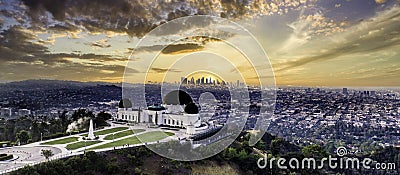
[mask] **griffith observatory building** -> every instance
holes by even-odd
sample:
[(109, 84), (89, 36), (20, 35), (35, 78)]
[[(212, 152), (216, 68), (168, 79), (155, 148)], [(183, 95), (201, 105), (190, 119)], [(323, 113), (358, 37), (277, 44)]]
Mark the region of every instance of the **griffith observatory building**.
[(202, 122), (197, 105), (193, 101), (189, 94), (181, 90), (175, 90), (167, 94), (163, 99), (162, 105), (156, 105), (148, 106), (147, 109), (137, 109), (132, 107), (132, 102), (128, 99), (122, 99), (119, 103), (118, 110), (116, 118), (120, 120), (137, 123), (145, 123), (154, 125), (159, 126), (166, 126), (173, 127), (186, 128), (186, 134), (192, 135), (205, 132), (210, 128), (206, 122)]

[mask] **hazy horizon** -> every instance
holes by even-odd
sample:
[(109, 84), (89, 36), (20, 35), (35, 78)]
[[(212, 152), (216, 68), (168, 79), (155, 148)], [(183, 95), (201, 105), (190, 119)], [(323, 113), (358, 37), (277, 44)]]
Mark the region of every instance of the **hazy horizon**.
[[(339, 89), (344, 88), (360, 90), (366, 89), (374, 90), (378, 89), (382, 89), (386, 90), (393, 89), (399, 90), (400, 86), (308, 86), (290, 85), (276, 85), (276, 88), (286, 87), (303, 88), (320, 88), (335, 89)], [(42, 81), (40, 80), (47, 81), (65, 81), (69, 82), (88, 83), (99, 83), (114, 84), (118, 84), (122, 85), (123, 82), (118, 82), (98, 81), (87, 81), (67, 80), (47, 79), (27, 79), (25, 80), (5, 81), (0, 80), (0, 84), (14, 83), (18, 82), (33, 81)], [(138, 85), (142, 84), (157, 84), (161, 85), (161, 82), (142, 83), (136, 82), (134, 83), (127, 83), (130, 84), (134, 84)], [(163, 82), (166, 83), (176, 83), (174, 82)], [(237, 83), (235, 82), (230, 82), (233, 83)], [(251, 86), (253, 85), (248, 85)]]

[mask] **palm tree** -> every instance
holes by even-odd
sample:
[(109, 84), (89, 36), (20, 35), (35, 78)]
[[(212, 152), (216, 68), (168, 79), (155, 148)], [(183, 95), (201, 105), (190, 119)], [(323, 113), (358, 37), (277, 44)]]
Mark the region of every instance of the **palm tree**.
[(47, 160), (52, 156), (54, 155), (52, 151), (51, 150), (47, 150), (43, 149), (44, 150), (41, 150), (42, 157), (43, 155), (46, 159)]

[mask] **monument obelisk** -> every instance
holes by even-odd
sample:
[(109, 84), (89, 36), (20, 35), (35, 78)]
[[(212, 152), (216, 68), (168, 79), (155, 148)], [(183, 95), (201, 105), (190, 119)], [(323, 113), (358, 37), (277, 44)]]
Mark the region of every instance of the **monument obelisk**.
[(92, 139), (91, 140), (95, 139), (95, 136), (93, 130), (93, 121), (94, 120), (90, 119), (89, 131), (88, 135), (88, 139)]

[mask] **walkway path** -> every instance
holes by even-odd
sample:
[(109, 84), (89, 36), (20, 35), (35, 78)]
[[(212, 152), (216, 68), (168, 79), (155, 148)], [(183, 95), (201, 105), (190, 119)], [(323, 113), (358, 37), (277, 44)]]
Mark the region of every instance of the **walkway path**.
[[(17, 146), (5, 148), (0, 148), (0, 154), (4, 153), (7, 154), (13, 154), (16, 159), (11, 161), (0, 161), (0, 175), (9, 172), (14, 171), (27, 165), (32, 165), (40, 163), (46, 161), (44, 157), (40, 154), (42, 149), (51, 149), (54, 155), (49, 160), (53, 160), (67, 157), (75, 155), (83, 154), (85, 150), (101, 145), (124, 139), (146, 133), (148, 132), (157, 131), (171, 132), (175, 134), (174, 136), (170, 136), (164, 139), (157, 141), (160, 142), (165, 142), (171, 140), (176, 140), (179, 138), (184, 138), (185, 134), (181, 131), (167, 130), (163, 130), (159, 128), (149, 128), (145, 125), (130, 126), (129, 130), (130, 129), (144, 129), (145, 131), (122, 137), (111, 140), (104, 140), (105, 136), (110, 134), (100, 135), (98, 140), (103, 142), (72, 150), (67, 150), (66, 147), (69, 144), (80, 142), (84, 141), (82, 135), (86, 133), (77, 134), (69, 136), (33, 143), (21, 146)], [(71, 137), (78, 137), (78, 141), (68, 143), (64, 144), (48, 145), (42, 145), (42, 143), (66, 138)], [(126, 148), (126, 146), (121, 146), (119, 147), (115, 147), (99, 149), (93, 150), (96, 152), (108, 151), (109, 150)], [(111, 128), (120, 127), (127, 127), (126, 125), (116, 124), (112, 124), (112, 126), (101, 129), (96, 131), (106, 130)], [(130, 147), (140, 146), (146, 144), (151, 144), (158, 143), (156, 142), (145, 143), (141, 143), (133, 145), (128, 145)], [(127, 130), (122, 131), (114, 132), (114, 134), (125, 131)]]

